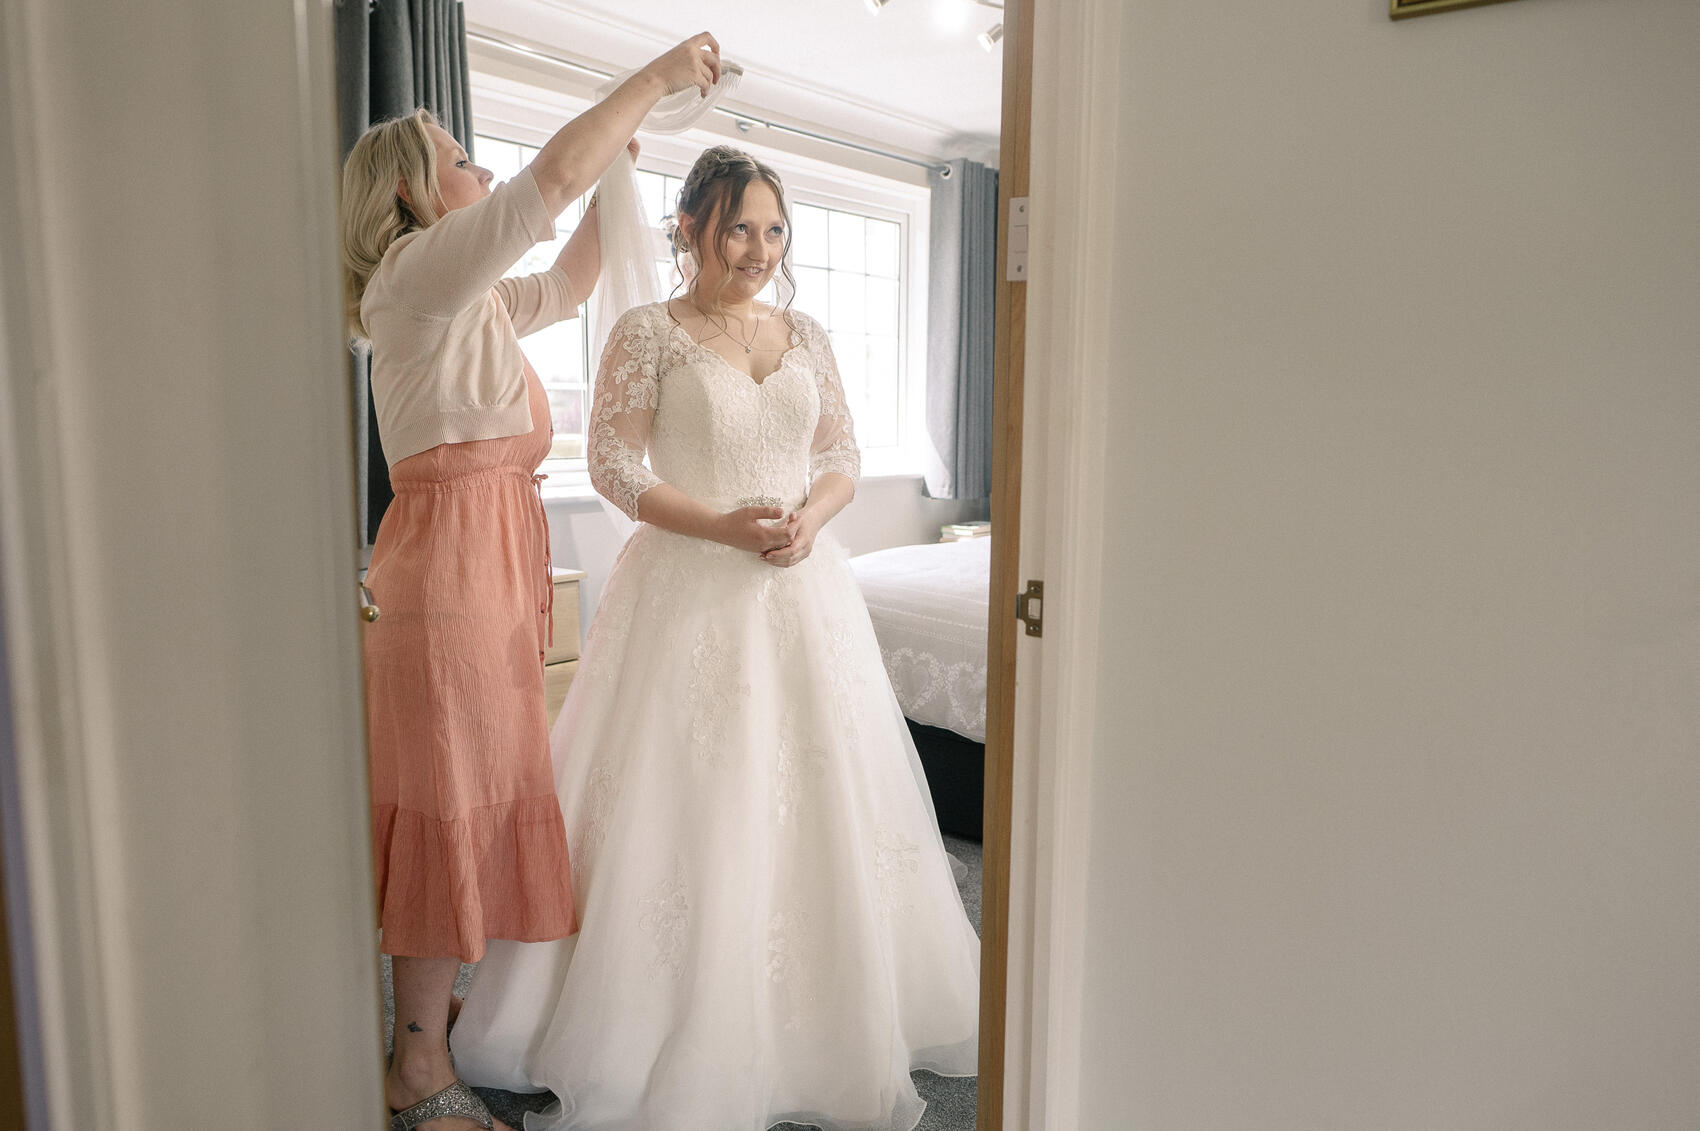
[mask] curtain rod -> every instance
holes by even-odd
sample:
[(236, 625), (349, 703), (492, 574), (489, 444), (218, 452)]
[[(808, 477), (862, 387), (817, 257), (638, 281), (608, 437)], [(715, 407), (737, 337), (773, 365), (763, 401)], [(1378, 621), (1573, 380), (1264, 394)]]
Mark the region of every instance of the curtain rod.
[[(916, 158), (853, 141), (762, 118), (758, 116), (718, 106), (713, 111), (733, 120), (740, 132), (747, 134), (753, 126), (758, 126), (939, 172), (941, 178), (949, 179), (952, 168), (946, 163)], [(468, 29), (465, 34), (469, 40), (474, 40), (604, 81), (615, 77), (613, 73), (537, 50), (494, 35)]]

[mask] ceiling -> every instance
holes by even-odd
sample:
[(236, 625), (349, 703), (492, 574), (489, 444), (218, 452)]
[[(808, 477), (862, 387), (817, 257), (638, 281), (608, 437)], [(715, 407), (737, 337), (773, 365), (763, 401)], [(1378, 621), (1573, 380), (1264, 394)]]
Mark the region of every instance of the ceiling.
[(731, 102), (747, 110), (783, 116), (933, 157), (968, 156), (995, 164), (1001, 97), (1002, 44), (986, 52), (976, 37), (1001, 20), (1003, 12), (974, 0), (889, 0), (876, 16), (863, 0), (464, 0), (469, 26), (518, 37), (576, 60), (601, 62), (609, 70), (634, 67), (671, 44), (705, 29), (714, 33), (726, 58), (743, 63), (747, 73)]

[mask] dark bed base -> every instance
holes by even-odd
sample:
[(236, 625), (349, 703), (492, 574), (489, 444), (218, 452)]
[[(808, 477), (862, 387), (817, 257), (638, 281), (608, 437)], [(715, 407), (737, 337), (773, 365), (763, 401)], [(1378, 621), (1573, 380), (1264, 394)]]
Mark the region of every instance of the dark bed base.
[(978, 842), (982, 840), (982, 821), (984, 782), (984, 744), (973, 741), (951, 731), (906, 720), (914, 740), (928, 783), (941, 830), (946, 833)]

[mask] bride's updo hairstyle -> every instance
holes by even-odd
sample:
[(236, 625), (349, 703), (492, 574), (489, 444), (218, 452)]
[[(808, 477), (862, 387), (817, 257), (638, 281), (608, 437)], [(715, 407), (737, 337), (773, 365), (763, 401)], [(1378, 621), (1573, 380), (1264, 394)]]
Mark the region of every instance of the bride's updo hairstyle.
[[(690, 219), (692, 230), (700, 243), (710, 224), (718, 218), (710, 237), (721, 261), (728, 262), (727, 248), (748, 186), (759, 182), (772, 189), (786, 226), (779, 271), (786, 283), (786, 296), (781, 312), (788, 327), (796, 329), (789, 306), (796, 287), (789, 263), (792, 233), (782, 182), (776, 172), (769, 166), (733, 146), (721, 145), (706, 149), (696, 161), (679, 190), (676, 216)], [(696, 283), (702, 281), (703, 258), (686, 237), (682, 227), (673, 236), (676, 250), (694, 257), (697, 267)], [(730, 277), (721, 280), (716, 294), (701, 296), (718, 308), (720, 295)]]
[[(404, 234), (428, 227), (440, 218), (433, 203), (440, 195), (436, 151), (426, 126), (441, 124), (429, 110), (421, 108), (409, 115), (374, 124), (355, 142), (345, 163), (341, 189), (339, 223), (347, 322), (350, 335), (357, 341), (367, 338), (360, 314), (360, 303), (369, 281), (389, 247)], [(404, 182), (413, 205), (402, 200), (396, 188)]]

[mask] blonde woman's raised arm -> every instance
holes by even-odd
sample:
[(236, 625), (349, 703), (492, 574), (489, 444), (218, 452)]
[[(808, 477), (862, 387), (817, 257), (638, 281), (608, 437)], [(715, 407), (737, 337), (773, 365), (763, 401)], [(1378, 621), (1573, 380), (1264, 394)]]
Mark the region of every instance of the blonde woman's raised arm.
[(644, 66), (601, 102), (562, 127), (534, 158), (531, 168), (551, 215), (557, 215), (572, 201), (589, 189), (602, 175), (638, 129), (644, 117), (664, 96), (694, 85), (705, 93), (720, 79), (721, 67), (718, 42), (706, 31), (688, 39)]

